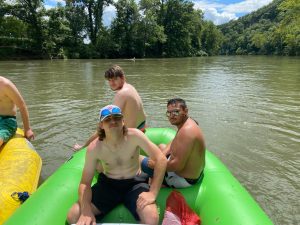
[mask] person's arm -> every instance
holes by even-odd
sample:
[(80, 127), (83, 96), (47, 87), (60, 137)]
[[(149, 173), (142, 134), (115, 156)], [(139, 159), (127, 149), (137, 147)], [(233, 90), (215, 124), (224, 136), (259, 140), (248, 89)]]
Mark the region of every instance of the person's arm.
[(174, 172), (181, 171), (186, 165), (186, 163), (190, 155), (193, 143), (193, 135), (190, 133), (182, 129), (177, 134), (170, 147), (170, 152), (171, 154), (167, 164), (167, 171), (170, 172)]
[(29, 115), (26, 104), (22, 96), (15, 85), (11, 82), (9, 81), (7, 86), (6, 87), (6, 92), (5, 92), (7, 95), (14, 103), (18, 108), (20, 112), (23, 124), (25, 135), (26, 138), (30, 140), (33, 140), (34, 138), (34, 134), (30, 127)]
[(73, 147), (73, 151), (78, 151), (86, 147), (93, 141), (98, 137), (98, 133), (97, 131), (93, 133), (85, 143), (86, 144), (82, 145), (76, 143)]
[(151, 158), (155, 163), (154, 168), (154, 173), (151, 184), (149, 192), (145, 192), (141, 193), (139, 198), (137, 202), (137, 206), (141, 208), (145, 207), (146, 205), (154, 203), (159, 192), (164, 176), (166, 169), (167, 163), (167, 159), (157, 146), (148, 139), (144, 133), (136, 129), (135, 129), (138, 135), (138, 141), (139, 145)]
[(167, 156), (168, 156), (169, 153), (170, 155), (170, 147), (172, 143), (173, 142), (168, 143), (167, 145), (165, 144), (160, 144), (159, 147), (164, 155)]
[(77, 223), (80, 224), (96, 224), (96, 221), (95, 216), (92, 211), (91, 201), (92, 199), (92, 195), (91, 184), (94, 174), (96, 168), (97, 160), (97, 159), (94, 154), (95, 144), (96, 143), (91, 143), (88, 147), (86, 155), (84, 168), (83, 171), (81, 180), (78, 191), (79, 198), (78, 199), (80, 207), (81, 214)]

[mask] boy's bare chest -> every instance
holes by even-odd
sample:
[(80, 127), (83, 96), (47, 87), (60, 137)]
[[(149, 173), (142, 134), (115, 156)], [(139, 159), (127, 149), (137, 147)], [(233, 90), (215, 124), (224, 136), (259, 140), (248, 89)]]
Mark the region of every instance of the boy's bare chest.
[(137, 148), (130, 147), (126, 145), (121, 145), (123, 146), (105, 146), (105, 147), (101, 153), (100, 158), (106, 165), (107, 166), (111, 166), (113, 165), (120, 166), (128, 164), (130, 164), (138, 158), (139, 152), (137, 149)]
[(10, 115), (15, 112), (15, 105), (11, 99), (7, 96), (4, 94), (0, 92), (0, 114), (5, 114)]

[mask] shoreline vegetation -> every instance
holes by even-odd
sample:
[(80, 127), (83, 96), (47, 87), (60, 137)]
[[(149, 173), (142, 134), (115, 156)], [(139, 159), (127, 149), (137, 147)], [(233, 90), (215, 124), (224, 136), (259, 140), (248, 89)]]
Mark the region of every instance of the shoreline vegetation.
[[(53, 59), (94, 59), (119, 58), (134, 61), (139, 58), (159, 58), (192, 57), (219, 55), (267, 55), (300, 56), (300, 2), (295, 0), (274, 0), (269, 4), (252, 13), (235, 20), (219, 26), (214, 25), (211, 21), (204, 20), (203, 12), (193, 8), (194, 4), (190, 1), (178, 0), (168, 0), (164, 1), (152, 0), (142, 0), (137, 3), (133, 0), (92, 0), (88, 2), (81, 0), (67, 1), (65, 6), (58, 4), (56, 8), (46, 9), (41, 0), (17, 1), (13, 3), (8, 3), (0, 0), (0, 60)], [(112, 4), (116, 9), (116, 15), (109, 27), (103, 25), (102, 21), (104, 8)]]

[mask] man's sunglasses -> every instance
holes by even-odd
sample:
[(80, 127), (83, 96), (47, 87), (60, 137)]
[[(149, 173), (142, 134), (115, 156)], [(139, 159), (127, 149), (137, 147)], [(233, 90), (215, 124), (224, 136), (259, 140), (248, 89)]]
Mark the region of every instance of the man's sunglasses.
[(179, 116), (180, 114), (180, 110), (173, 110), (171, 111), (166, 111), (166, 116), (169, 117), (172, 115), (173, 116)]

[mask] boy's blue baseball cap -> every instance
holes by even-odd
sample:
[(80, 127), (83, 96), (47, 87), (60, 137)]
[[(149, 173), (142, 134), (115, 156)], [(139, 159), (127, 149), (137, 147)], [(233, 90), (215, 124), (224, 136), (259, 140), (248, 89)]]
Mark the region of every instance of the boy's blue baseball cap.
[(105, 118), (106, 118), (110, 116), (118, 116), (122, 117), (123, 116), (122, 113), (121, 109), (118, 106), (114, 105), (108, 105), (104, 107), (100, 110), (99, 115), (99, 119), (101, 123)]

